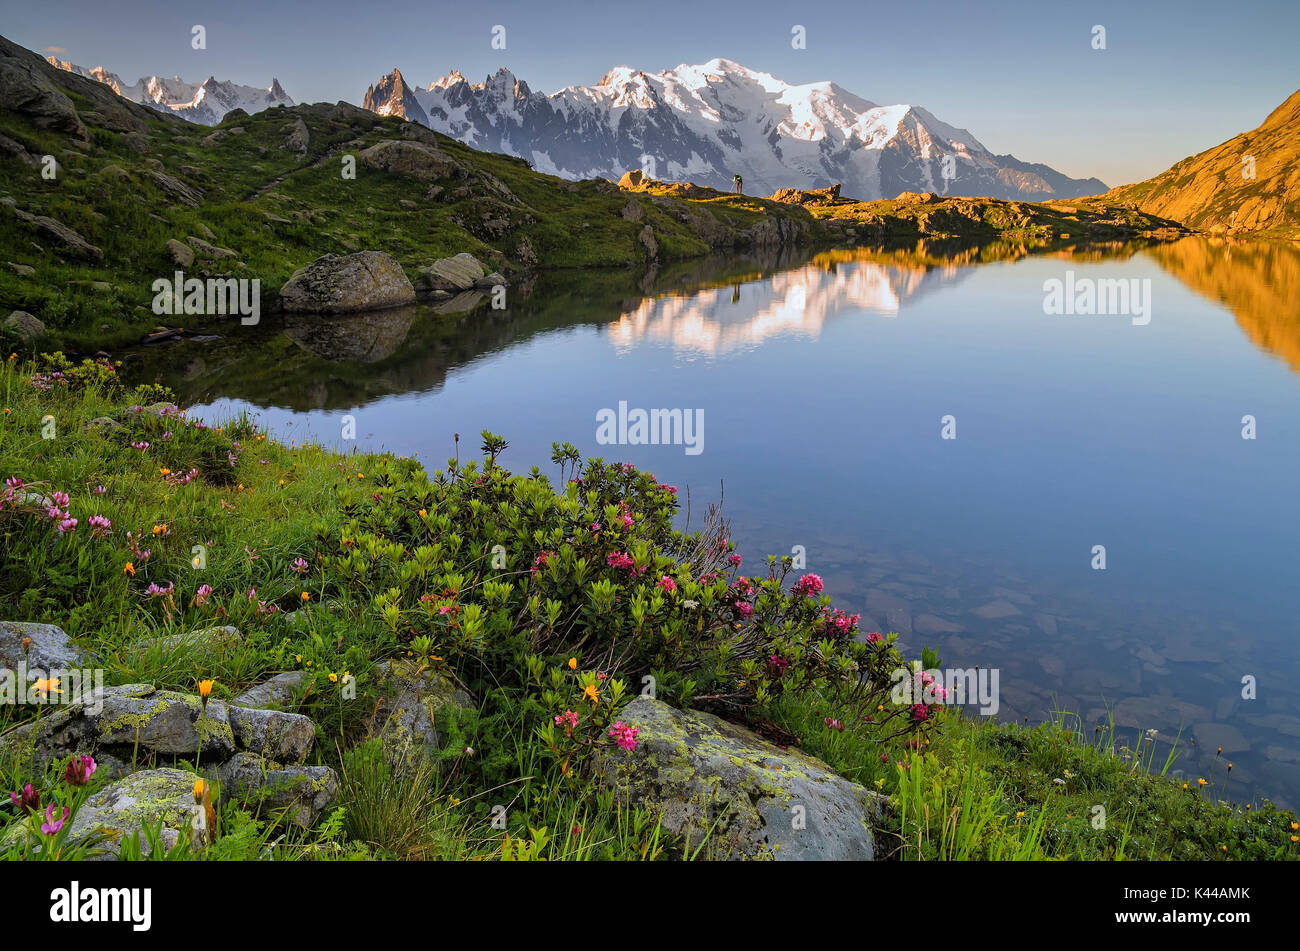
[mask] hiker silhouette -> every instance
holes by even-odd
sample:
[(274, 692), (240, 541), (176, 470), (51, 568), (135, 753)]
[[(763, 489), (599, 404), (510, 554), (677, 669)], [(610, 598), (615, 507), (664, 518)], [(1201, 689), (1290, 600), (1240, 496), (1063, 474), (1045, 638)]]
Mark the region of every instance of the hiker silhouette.
[(734, 187), (734, 191), (737, 195), (742, 193), (742, 178), (739, 174), (733, 175)]

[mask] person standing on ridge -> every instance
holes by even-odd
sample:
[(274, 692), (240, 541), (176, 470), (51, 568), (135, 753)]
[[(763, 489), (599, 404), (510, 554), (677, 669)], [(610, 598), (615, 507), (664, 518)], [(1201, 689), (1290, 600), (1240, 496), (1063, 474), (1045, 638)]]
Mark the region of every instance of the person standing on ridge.
[(742, 193), (742, 177), (738, 174), (733, 175), (734, 191), (737, 195)]

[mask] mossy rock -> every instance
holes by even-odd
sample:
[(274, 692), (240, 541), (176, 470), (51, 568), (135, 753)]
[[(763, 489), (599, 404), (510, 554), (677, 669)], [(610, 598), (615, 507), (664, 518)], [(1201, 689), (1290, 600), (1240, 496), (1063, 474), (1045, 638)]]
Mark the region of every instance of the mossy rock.
[[(100, 858), (115, 859), (119, 853), (122, 841), (140, 833), (143, 827), (162, 823), (161, 842), (168, 849), (174, 847), (182, 836), (190, 833), (195, 813), (193, 790), (197, 775), (171, 767), (136, 772), (103, 788), (88, 799), (72, 818), (68, 841), (75, 843), (84, 842), (94, 836), (103, 836)], [(141, 852), (147, 854), (149, 847), (140, 834)]]
[(704, 854), (713, 858), (797, 860), (872, 860), (875, 856), (874, 829), (885, 807), (882, 797), (839, 775), (821, 761), (795, 750), (779, 748), (744, 728), (707, 713), (676, 709), (647, 697), (638, 697), (623, 711), (620, 720), (639, 729), (635, 750), (609, 749), (597, 759), (597, 771), (622, 797), (660, 812), (664, 828), (683, 838), (693, 852), (712, 829)]

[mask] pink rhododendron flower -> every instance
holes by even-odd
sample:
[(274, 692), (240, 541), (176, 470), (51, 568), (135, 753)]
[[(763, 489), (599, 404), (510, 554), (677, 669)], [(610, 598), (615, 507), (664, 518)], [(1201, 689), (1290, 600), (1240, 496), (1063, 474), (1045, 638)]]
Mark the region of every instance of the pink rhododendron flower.
[(809, 596), (820, 594), (823, 590), (824, 586), (821, 578), (816, 573), (810, 573), (802, 576), (795, 585), (793, 590), (796, 595), (803, 596)]
[(639, 733), (639, 728), (630, 726), (618, 720), (610, 729), (608, 735), (622, 748), (629, 751), (635, 750), (636, 745), (636, 738)]
[(674, 580), (665, 574), (656, 585), (666, 592), (671, 593), (677, 591), (677, 586)]

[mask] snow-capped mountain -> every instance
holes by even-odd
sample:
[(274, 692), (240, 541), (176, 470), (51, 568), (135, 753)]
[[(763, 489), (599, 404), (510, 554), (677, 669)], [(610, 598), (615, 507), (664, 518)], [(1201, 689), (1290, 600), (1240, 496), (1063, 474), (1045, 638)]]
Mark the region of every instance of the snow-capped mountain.
[(170, 79), (157, 76), (143, 77), (133, 84), (126, 84), (117, 74), (109, 72), (102, 66), (89, 69), (49, 56), (47, 61), (56, 67), (103, 83), (124, 98), (164, 111), (168, 111), (198, 124), (215, 125), (232, 109), (239, 108), (251, 114), (276, 105), (293, 106), (294, 102), (285, 92), (276, 79), (265, 89), (209, 78), (200, 83), (187, 83), (177, 76)]
[(504, 67), (481, 83), (471, 84), (456, 70), (421, 89), (409, 86), (397, 68), (366, 91), (363, 107), (381, 114), (403, 116), (478, 148), (523, 157), (540, 171), (572, 179), (599, 177), (617, 179), (627, 170), (642, 168), (656, 179), (685, 180), (730, 191), (733, 174), (741, 174), (747, 194), (767, 195), (782, 187), (818, 188), (841, 182), (844, 195), (862, 199), (889, 198), (908, 190), (1035, 200), (1096, 194), (1107, 188), (1099, 179), (1072, 179), (1048, 167), (993, 154), (967, 131), (946, 124), (918, 105), (877, 105), (828, 82), (794, 85), (722, 58), (652, 74), (622, 66), (609, 71), (595, 86), (571, 86), (549, 95), (533, 91)]

